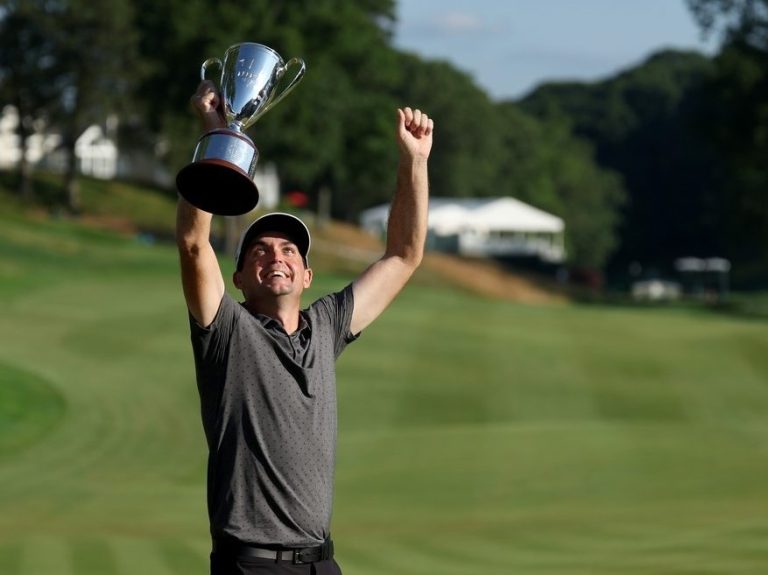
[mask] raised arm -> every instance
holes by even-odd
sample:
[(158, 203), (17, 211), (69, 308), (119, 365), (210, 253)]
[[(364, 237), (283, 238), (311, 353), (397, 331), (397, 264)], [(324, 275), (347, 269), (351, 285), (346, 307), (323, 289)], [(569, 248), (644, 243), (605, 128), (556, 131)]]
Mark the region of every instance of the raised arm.
[[(209, 326), (215, 317), (225, 291), (225, 285), (215, 252), (210, 242), (212, 214), (199, 210), (180, 196), (177, 205), (176, 238), (180, 258), (182, 283), (185, 299), (190, 313), (201, 326)], [(208, 81), (201, 83), (191, 101), (201, 119), (203, 128), (207, 131), (224, 126), (224, 121), (219, 111), (219, 97), (212, 83)]]
[(352, 333), (359, 333), (383, 312), (405, 285), (422, 260), (427, 230), (428, 202), (428, 159), (432, 145), (434, 126), (433, 120), (419, 110), (407, 108), (398, 110), (398, 121), (397, 134), (400, 156), (397, 177), (397, 189), (391, 205), (388, 223), (385, 254), (353, 282), (354, 308), (351, 323)]

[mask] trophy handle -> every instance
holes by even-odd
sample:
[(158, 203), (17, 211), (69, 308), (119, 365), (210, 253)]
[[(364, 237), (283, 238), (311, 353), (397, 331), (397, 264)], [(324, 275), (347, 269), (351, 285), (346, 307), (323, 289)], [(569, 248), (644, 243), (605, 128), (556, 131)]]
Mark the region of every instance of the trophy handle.
[(304, 60), (295, 56), (283, 65), (277, 72), (278, 78), (281, 78), (289, 68), (295, 65), (298, 65), (298, 69), (291, 80), (280, 93), (275, 96), (273, 100), (263, 107), (254, 119), (262, 115), (285, 97), (299, 82), (303, 77), (306, 70), (306, 66)]
[(223, 66), (222, 61), (218, 58), (208, 58), (210, 59), (205, 60), (201, 66), (200, 72), (201, 80), (206, 80), (206, 74), (208, 67), (214, 65), (220, 68)]

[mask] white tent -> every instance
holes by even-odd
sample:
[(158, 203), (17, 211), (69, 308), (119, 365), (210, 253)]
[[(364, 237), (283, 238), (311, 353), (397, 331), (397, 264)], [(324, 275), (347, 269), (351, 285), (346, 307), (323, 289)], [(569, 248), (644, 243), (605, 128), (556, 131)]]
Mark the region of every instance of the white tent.
[[(563, 240), (565, 225), (562, 219), (511, 197), (491, 198), (430, 198), (428, 223), (431, 247), (473, 256), (535, 256), (547, 261), (558, 262), (564, 260), (565, 254)], [(385, 233), (389, 205), (380, 205), (365, 211), (361, 216), (361, 225), (376, 236)]]
[(437, 198), (430, 200), (430, 225), (447, 230), (452, 228), (455, 233), (467, 228), (490, 231), (563, 233), (565, 225), (562, 219), (511, 197), (467, 199)]

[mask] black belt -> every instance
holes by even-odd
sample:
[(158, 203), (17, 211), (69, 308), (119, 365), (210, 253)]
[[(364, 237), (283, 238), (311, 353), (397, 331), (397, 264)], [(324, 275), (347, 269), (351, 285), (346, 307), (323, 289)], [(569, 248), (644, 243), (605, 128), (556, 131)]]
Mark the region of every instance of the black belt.
[(245, 544), (238, 542), (218, 540), (213, 540), (212, 552), (242, 558), (258, 558), (269, 559), (273, 561), (290, 561), (294, 564), (303, 564), (312, 563), (333, 558), (334, 554), (333, 541), (329, 538), (321, 546), (301, 548), (268, 548)]

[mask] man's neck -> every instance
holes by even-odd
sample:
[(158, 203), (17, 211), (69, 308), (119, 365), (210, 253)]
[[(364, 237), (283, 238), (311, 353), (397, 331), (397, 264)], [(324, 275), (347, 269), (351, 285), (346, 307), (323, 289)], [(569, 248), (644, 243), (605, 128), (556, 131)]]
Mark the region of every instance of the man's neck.
[(278, 298), (272, 302), (256, 301), (250, 300), (245, 302), (245, 306), (251, 313), (265, 315), (279, 322), (288, 335), (292, 334), (299, 328), (300, 320), (300, 304), (297, 302), (288, 302), (283, 300), (283, 298)]

